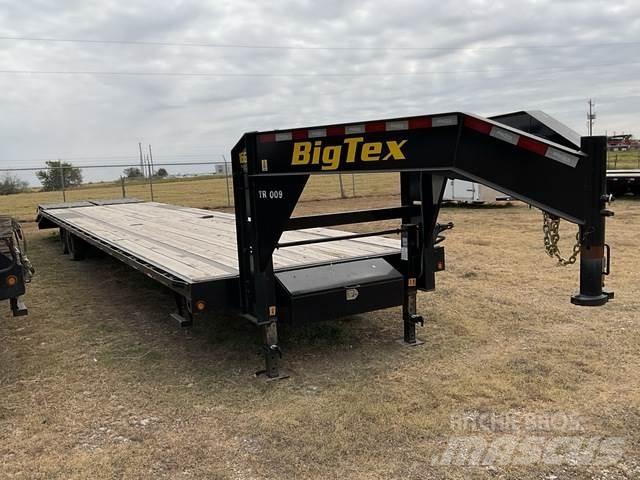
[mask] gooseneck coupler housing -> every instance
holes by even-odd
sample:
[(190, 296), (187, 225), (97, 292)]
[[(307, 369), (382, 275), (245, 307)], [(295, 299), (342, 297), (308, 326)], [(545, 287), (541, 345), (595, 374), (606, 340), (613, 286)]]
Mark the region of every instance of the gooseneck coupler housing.
[(582, 137), (581, 142), (581, 150), (586, 154), (586, 158), (590, 165), (591, 180), (585, 183), (585, 189), (591, 186), (592, 190), (585, 200), (589, 203), (586, 208), (587, 214), (585, 223), (580, 225), (580, 236), (582, 240), (580, 251), (580, 292), (571, 298), (573, 304), (586, 306), (599, 306), (604, 304), (613, 297), (613, 293), (603, 291), (604, 281), (604, 276), (609, 274), (610, 266), (610, 257), (609, 248), (605, 241), (605, 220), (607, 216), (612, 216), (613, 212), (607, 209), (607, 204), (610, 199), (606, 191), (606, 146), (607, 142), (605, 136), (598, 136), (594, 137)]
[[(604, 137), (582, 137), (580, 149), (569, 147), (486, 118), (464, 113), (455, 112), (443, 114), (245, 134), (232, 151), (236, 219), (240, 273), (240, 303), (244, 315), (263, 328), (268, 377), (278, 376), (278, 355), (276, 326), (279, 316), (278, 278), (274, 270), (272, 255), (276, 248), (287, 248), (293, 244), (280, 243), (283, 231), (399, 218), (403, 245), (401, 258), (387, 260), (402, 273), (405, 343), (415, 342), (415, 324), (422, 321), (415, 310), (415, 291), (435, 289), (435, 272), (444, 268), (444, 252), (436, 241), (440, 227), (437, 219), (447, 178), (462, 178), (482, 183), (539, 208), (553, 216), (578, 224), (581, 232), (580, 292), (571, 299), (577, 305), (603, 305), (610, 296), (602, 291), (603, 275), (608, 272), (605, 241), (606, 191), (606, 143)], [(401, 207), (298, 217), (290, 217), (311, 174), (387, 172), (400, 172)]]

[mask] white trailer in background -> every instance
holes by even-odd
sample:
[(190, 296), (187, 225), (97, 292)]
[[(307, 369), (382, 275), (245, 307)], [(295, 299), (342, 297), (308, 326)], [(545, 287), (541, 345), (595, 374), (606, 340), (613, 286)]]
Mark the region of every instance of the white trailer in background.
[(500, 200), (504, 200), (509, 197), (489, 187), (478, 183), (460, 179), (448, 179), (443, 197), (443, 201), (467, 203), (492, 203)]

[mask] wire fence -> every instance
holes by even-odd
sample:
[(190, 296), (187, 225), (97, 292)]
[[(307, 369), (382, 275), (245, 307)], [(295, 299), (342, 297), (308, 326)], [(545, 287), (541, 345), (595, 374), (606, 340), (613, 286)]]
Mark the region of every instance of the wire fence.
[[(30, 186), (22, 189), (22, 193), (9, 194), (0, 190), (0, 213), (13, 216), (23, 221), (33, 220), (39, 204), (79, 201), (97, 199), (132, 198), (208, 209), (233, 207), (233, 189), (231, 173), (231, 165), (228, 161), (152, 162), (150, 155), (148, 161), (78, 165), (71, 165), (63, 161), (57, 166), (51, 163), (38, 166), (24, 166), (0, 168), (0, 186), (7, 181), (22, 187), (27, 180)], [(394, 195), (399, 195), (399, 175), (395, 173), (369, 173), (365, 174), (331, 174), (311, 176), (300, 201), (326, 200)], [(640, 149), (626, 152), (609, 152), (608, 169), (640, 169)], [(52, 179), (54, 188), (47, 189), (42, 187), (36, 175), (37, 171), (46, 171)], [(69, 182), (69, 171), (72, 167), (81, 170), (84, 181), (79, 184)]]
[(640, 169), (640, 148), (639, 150), (615, 151), (608, 152), (607, 169)]
[[(28, 179), (31, 186), (20, 193), (0, 196), (0, 213), (11, 215), (23, 221), (34, 220), (38, 204), (70, 202), (96, 199), (132, 198), (202, 208), (233, 208), (233, 186), (230, 163), (225, 161), (219, 162), (168, 162), (152, 164), (139, 162), (95, 165), (68, 165), (63, 162), (57, 166), (49, 164), (37, 167), (0, 168), (0, 175), (8, 176), (14, 181), (24, 181)], [(300, 201), (326, 200), (399, 194), (398, 173), (379, 173), (375, 174), (332, 174), (311, 176)], [(40, 170), (48, 173), (50, 189), (34, 186), (39, 183), (35, 174)], [(82, 183), (72, 182), (71, 169), (79, 169), (85, 179)]]

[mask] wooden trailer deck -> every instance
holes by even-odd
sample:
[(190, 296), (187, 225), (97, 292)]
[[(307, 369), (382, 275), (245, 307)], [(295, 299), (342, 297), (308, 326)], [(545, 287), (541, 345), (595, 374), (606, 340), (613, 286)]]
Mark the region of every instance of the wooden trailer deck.
[[(38, 214), (59, 226), (68, 225), (100, 241), (191, 284), (239, 277), (238, 266), (235, 215), (226, 213), (153, 202), (87, 202), (40, 205)], [(397, 254), (400, 250), (400, 240), (381, 237), (370, 237), (278, 249), (273, 256), (275, 270), (279, 270)], [(350, 232), (324, 228), (312, 228), (303, 230), (286, 232), (281, 236), (284, 242), (340, 236)]]

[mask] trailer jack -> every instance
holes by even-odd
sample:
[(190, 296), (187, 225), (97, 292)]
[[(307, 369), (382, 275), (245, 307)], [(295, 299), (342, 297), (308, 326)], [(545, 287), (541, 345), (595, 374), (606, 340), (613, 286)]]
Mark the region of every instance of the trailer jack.
[(186, 298), (178, 293), (175, 293), (174, 296), (176, 304), (176, 312), (170, 314), (171, 318), (178, 322), (181, 327), (189, 327), (193, 325), (193, 315), (188, 306)]
[(277, 328), (276, 322), (271, 322), (261, 326), (263, 339), (263, 352), (265, 360), (265, 369), (256, 372), (255, 375), (258, 378), (263, 378), (267, 381), (281, 380), (289, 377), (289, 375), (281, 372), (280, 369), (280, 361), (282, 358), (282, 351), (278, 345)]

